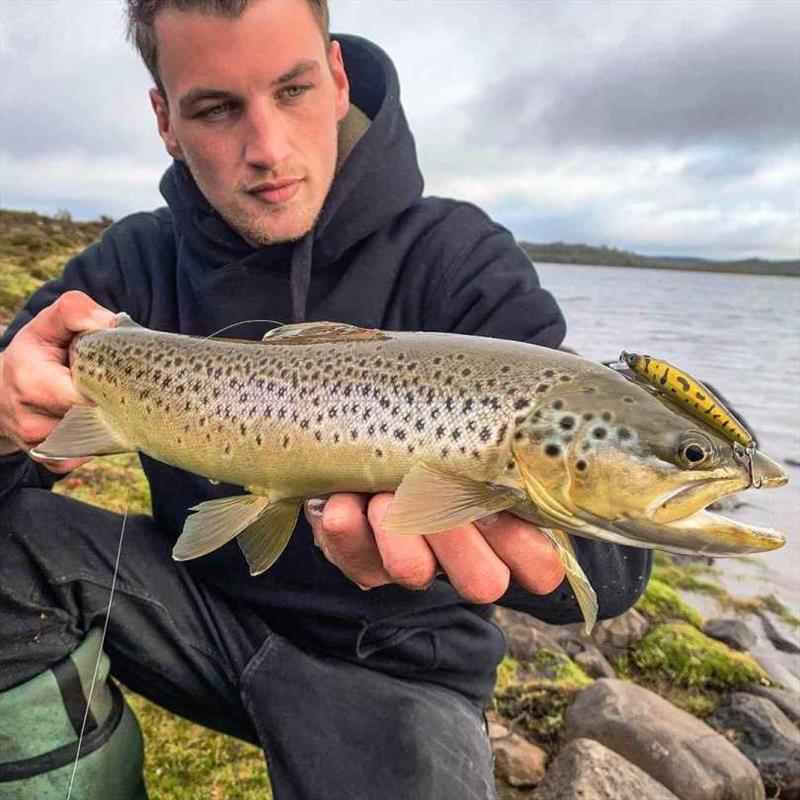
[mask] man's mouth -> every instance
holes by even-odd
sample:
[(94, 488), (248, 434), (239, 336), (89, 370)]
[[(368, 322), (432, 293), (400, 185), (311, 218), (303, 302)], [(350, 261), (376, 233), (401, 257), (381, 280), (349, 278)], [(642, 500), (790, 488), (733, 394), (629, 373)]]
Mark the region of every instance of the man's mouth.
[(286, 202), (292, 198), (299, 189), (302, 182), (302, 178), (286, 178), (284, 179), (262, 183), (248, 190), (248, 193), (256, 197), (267, 204), (274, 204)]

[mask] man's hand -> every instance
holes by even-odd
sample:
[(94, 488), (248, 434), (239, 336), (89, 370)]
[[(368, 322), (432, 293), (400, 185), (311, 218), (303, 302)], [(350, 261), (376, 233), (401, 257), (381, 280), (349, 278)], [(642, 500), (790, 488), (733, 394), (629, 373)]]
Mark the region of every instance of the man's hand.
[(393, 496), (389, 493), (373, 495), (341, 493), (332, 495), (327, 501), (311, 500), (306, 504), (306, 514), (318, 544), (327, 558), (358, 586), (367, 589), (391, 583), (418, 590), (427, 588), (438, 574), (445, 573), (456, 590), (465, 600), (481, 604), (494, 602), (506, 592), (511, 578), (534, 594), (547, 594), (559, 586), (564, 577), (564, 570), (554, 548), (545, 535), (534, 526), (505, 512), (450, 530), (424, 536), (402, 535), (382, 531), (381, 524)]
[[(31, 449), (43, 441), (71, 406), (87, 402), (73, 386), (68, 365), (68, 350), (70, 342), (78, 333), (111, 327), (116, 324), (114, 314), (96, 303), (86, 294), (76, 291), (68, 291), (43, 310), (18, 332), (8, 347), (0, 356), (0, 445), (5, 453)], [(60, 461), (41, 461), (52, 471), (62, 473), (71, 471), (89, 459), (71, 459)]]

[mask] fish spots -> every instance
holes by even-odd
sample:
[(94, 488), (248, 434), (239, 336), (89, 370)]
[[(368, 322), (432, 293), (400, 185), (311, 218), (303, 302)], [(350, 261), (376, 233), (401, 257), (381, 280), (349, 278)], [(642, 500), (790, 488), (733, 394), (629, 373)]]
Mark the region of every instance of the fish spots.
[(579, 459), (576, 463), (575, 468), (580, 472), (582, 472), (586, 471), (587, 467), (587, 462), (583, 459)]
[(588, 421), (590, 421), (594, 419), (594, 414), (591, 412), (585, 412), (582, 416), (583, 420)]
[(562, 400), (561, 399), (558, 399), (554, 400), (552, 404), (551, 404), (553, 409), (558, 410), (562, 409), (564, 404)]
[(536, 387), (536, 392), (540, 394), (544, 393), (545, 392), (549, 389), (549, 384), (546, 383), (542, 383)]
[(289, 435), (285, 434), (283, 437), (282, 442), (282, 447), (285, 451), (289, 449), (290, 442), (291, 440)]
[(621, 440), (629, 440), (632, 436), (632, 435), (629, 429), (625, 427), (620, 427), (617, 431), (617, 437)]
[(548, 443), (545, 448), (545, 454), (549, 457), (558, 457), (561, 453), (561, 448), (558, 444), (552, 443)]
[(571, 415), (565, 415), (560, 419), (559, 424), (562, 429), (566, 431), (572, 430), (575, 425), (575, 418)]
[(382, 449), (377, 447), (374, 451), (375, 456), (380, 459), (381, 457), (382, 459), (384, 454)]
[(524, 397), (520, 397), (515, 400), (514, 405), (514, 410), (521, 410), (526, 408), (530, 405), (530, 401)]
[(506, 471), (510, 471), (514, 470), (515, 466), (515, 462), (513, 461), (508, 461), (506, 464)]
[(636, 402), (634, 398), (630, 396), (627, 395), (622, 397), (622, 402), (629, 404), (632, 404)]
[(601, 416), (602, 420), (606, 421), (607, 422), (611, 422), (611, 421), (613, 417), (612, 413), (608, 411), (604, 411)]
[(603, 427), (599, 426), (592, 429), (592, 436), (596, 439), (601, 440), (607, 438), (607, 429)]

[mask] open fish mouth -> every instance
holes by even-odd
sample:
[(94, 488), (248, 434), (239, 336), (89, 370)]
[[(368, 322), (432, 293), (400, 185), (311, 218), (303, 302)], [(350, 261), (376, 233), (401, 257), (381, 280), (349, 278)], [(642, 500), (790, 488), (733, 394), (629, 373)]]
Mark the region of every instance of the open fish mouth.
[(640, 546), (645, 545), (670, 552), (692, 555), (731, 556), (770, 551), (782, 547), (786, 542), (786, 535), (772, 528), (755, 526), (728, 518), (705, 509), (668, 524), (636, 521), (616, 520), (615, 527), (631, 536)]

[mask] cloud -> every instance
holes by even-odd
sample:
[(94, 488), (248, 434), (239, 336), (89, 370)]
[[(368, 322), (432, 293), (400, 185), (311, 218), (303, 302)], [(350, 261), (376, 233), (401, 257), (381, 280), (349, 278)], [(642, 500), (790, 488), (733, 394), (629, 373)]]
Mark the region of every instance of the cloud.
[[(332, 28), (371, 37), (393, 57), (401, 80), (403, 104), (415, 135), (428, 193), (459, 197), (479, 204), (522, 239), (600, 242), (657, 253), (690, 252), (713, 257), (799, 257), (800, 166), (797, 124), (800, 113), (797, 34), (800, 6), (789, 2), (637, 2), (520, 2), (516, 0), (413, 0), (374, 2), (331, 0)], [(124, 40), (123, 5), (113, 0), (45, 0), (0, 2), (0, 203), (9, 206), (117, 216), (162, 204), (156, 183), (168, 160), (156, 132), (146, 93), (152, 82), (134, 50)]]

